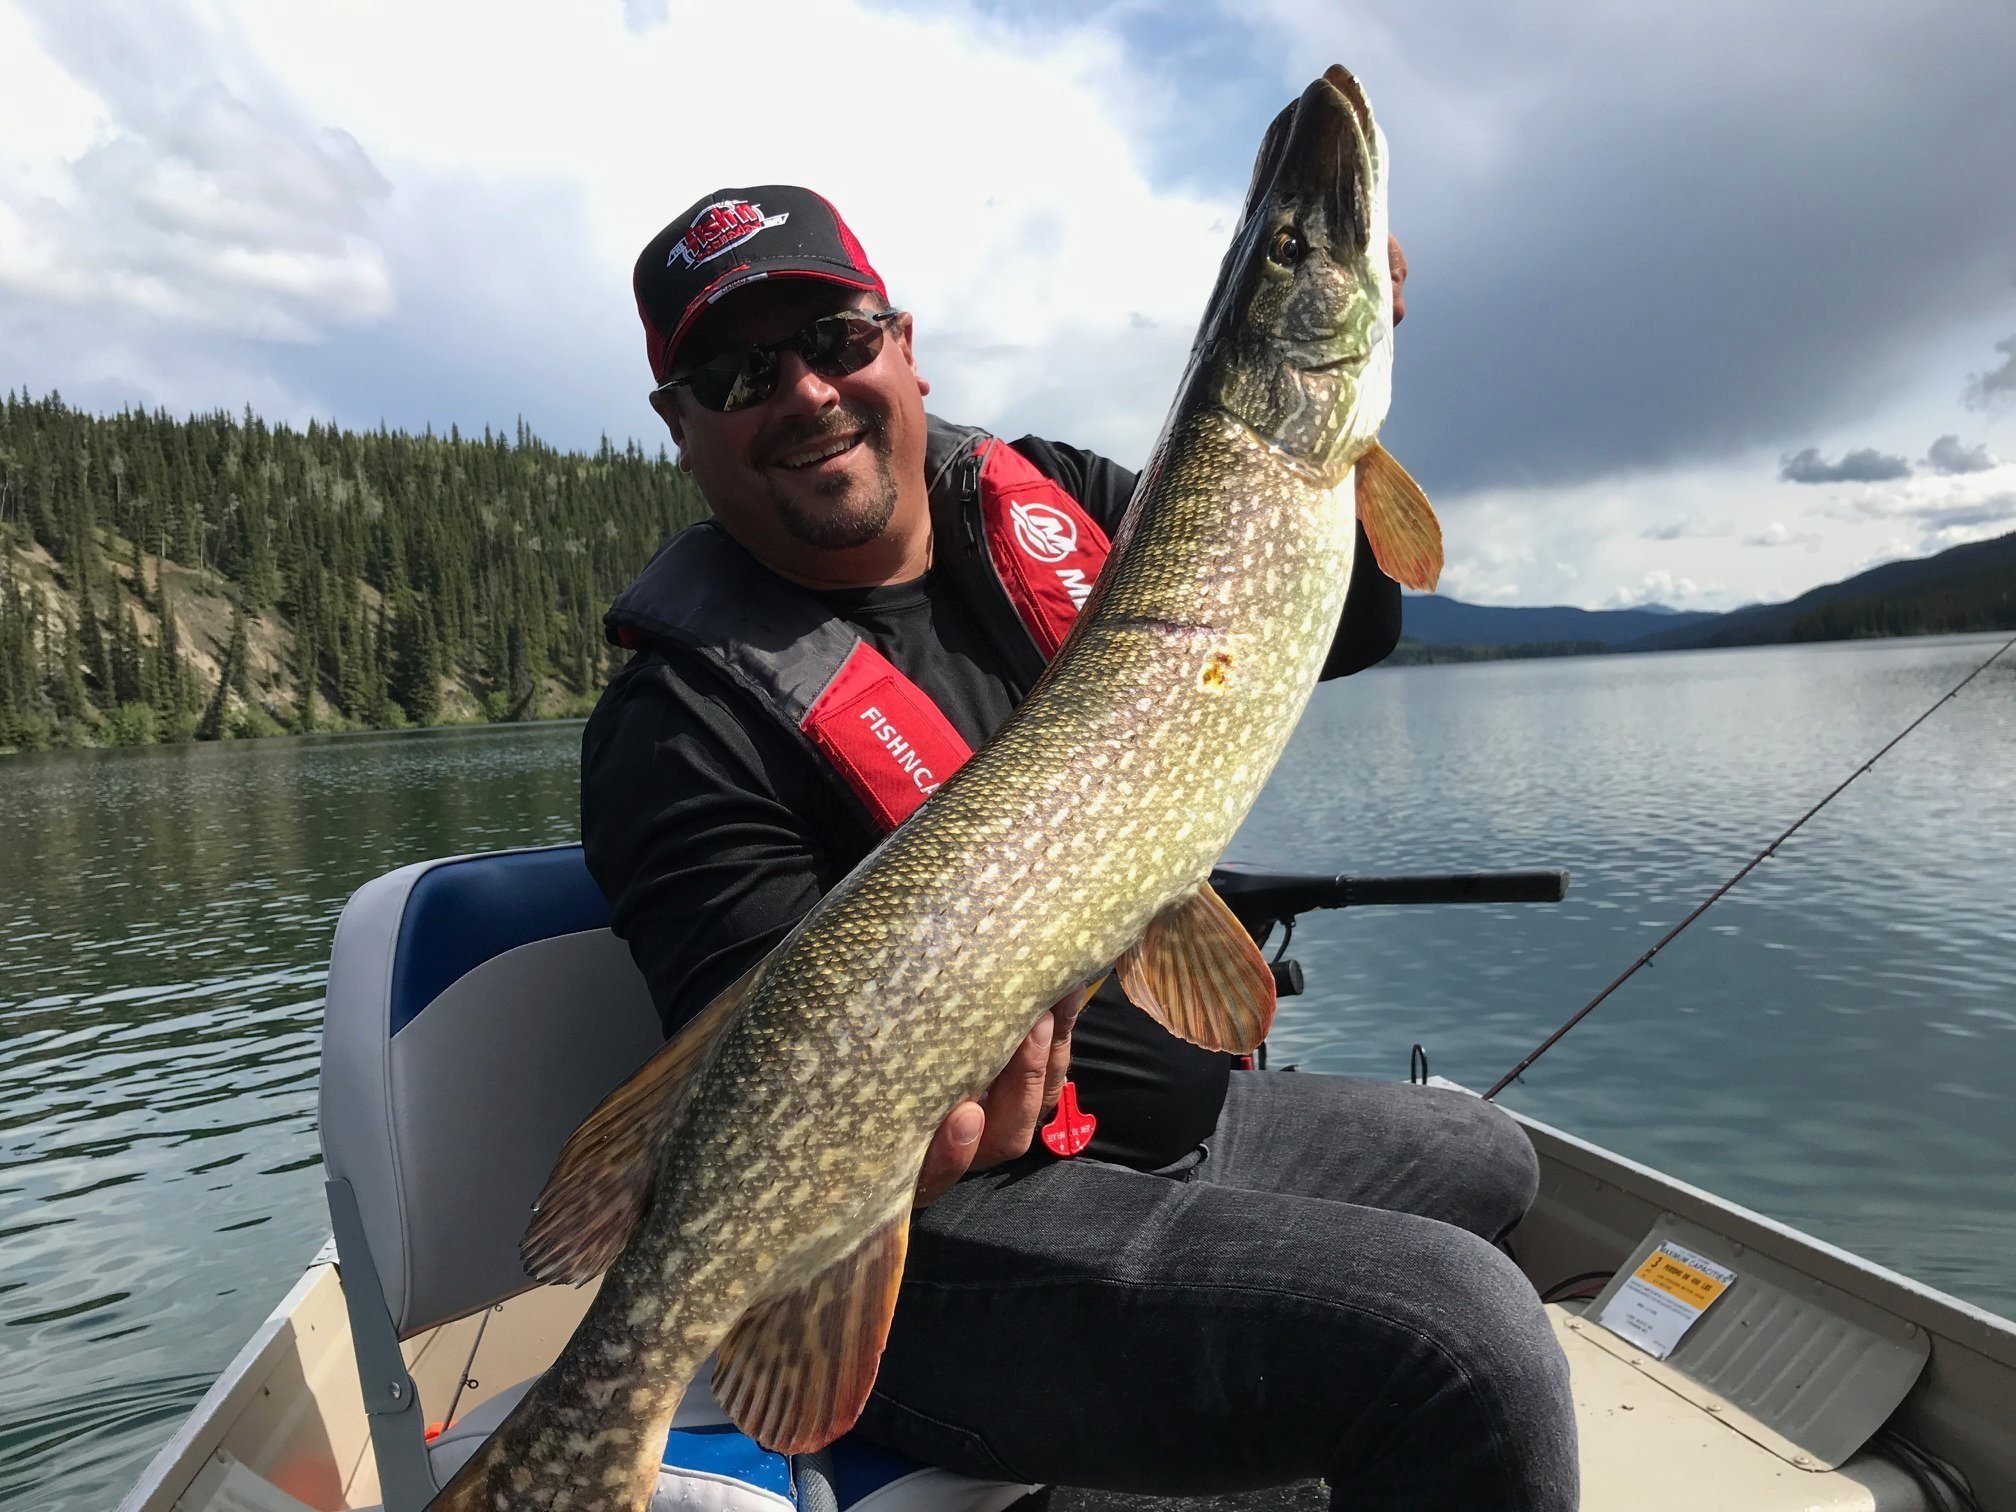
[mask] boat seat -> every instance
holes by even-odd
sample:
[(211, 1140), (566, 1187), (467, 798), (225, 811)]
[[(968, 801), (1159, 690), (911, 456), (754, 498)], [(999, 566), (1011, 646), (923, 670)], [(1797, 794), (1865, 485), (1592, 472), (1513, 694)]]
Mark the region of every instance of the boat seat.
[[(340, 917), (332, 950), (322, 1055), (320, 1131), (338, 1259), (386, 1512), (420, 1512), (530, 1386), (533, 1376), (499, 1390), (470, 1379), (488, 1328), (507, 1334), (520, 1303), (498, 1305), (537, 1289), (516, 1252), (532, 1205), (563, 1142), (586, 1114), (663, 1042), (649, 993), (626, 948), (609, 930), (606, 905), (575, 845), (439, 859), (401, 868), (359, 888)], [(733, 1429), (710, 1395), (704, 1370), (674, 1419), (654, 1508), (749, 1512), (795, 1506), (807, 1466), (766, 1451)], [(1000, 1512), (1038, 1487), (974, 1480), (900, 1458), (849, 1435), (831, 1449), (830, 1476), (839, 1508), (873, 1512)], [(469, 1406), (428, 1441), (427, 1420), (466, 1400)], [(520, 1369), (543, 1368), (566, 1337), (562, 1331)]]

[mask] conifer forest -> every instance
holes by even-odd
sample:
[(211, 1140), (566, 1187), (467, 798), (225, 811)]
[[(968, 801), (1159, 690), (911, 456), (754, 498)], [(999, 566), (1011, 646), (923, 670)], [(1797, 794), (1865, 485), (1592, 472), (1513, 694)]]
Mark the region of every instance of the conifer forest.
[(0, 404), (0, 751), (565, 716), (586, 713), (612, 665), (601, 631), (601, 613), (668, 534), (705, 513), (697, 492), (666, 455), (604, 441), (593, 455), (558, 451), (519, 424), (516, 434), (353, 432), (311, 422), (305, 431), (221, 412), (183, 419), (135, 410), (99, 418), (23, 392)]

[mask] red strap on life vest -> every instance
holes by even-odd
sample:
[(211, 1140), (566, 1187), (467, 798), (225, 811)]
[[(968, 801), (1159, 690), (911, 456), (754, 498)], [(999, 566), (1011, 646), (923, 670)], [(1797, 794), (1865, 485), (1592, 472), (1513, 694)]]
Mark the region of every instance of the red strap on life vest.
[(971, 748), (927, 695), (864, 640), (857, 643), (840, 670), (809, 709), (800, 727), (845, 779), (885, 831), (894, 829), (971, 756)]
[(988, 444), (980, 475), (983, 524), (991, 560), (1012, 602), (1046, 659), (1055, 655), (1104, 564), (1111, 545), (1101, 528), (1066, 492), (1013, 447), (996, 441)]

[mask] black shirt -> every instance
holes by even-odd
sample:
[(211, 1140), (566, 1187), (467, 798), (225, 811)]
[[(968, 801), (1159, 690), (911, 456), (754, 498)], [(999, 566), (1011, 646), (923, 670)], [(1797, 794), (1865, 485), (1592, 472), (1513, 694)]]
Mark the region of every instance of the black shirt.
[[(670, 1035), (767, 952), (871, 848), (876, 838), (834, 802), (831, 789), (794, 742), (710, 664), (673, 646), (643, 650), (610, 681), (583, 735), (582, 831), (588, 866), (612, 905), (612, 928), (628, 942)], [(1110, 981), (1077, 1022), (1071, 1070), (1083, 1106), (1099, 1120), (1089, 1154), (1142, 1169), (1168, 1164), (1195, 1146), (1216, 1123), (1231, 1060), (1176, 1039), (1124, 999)], [(975, 750), (1026, 694), (948, 573), (932, 573), (914, 582), (816, 595), (929, 696)], [(1384, 658), (1399, 637), (1399, 589), (1376, 570), (1361, 534), (1350, 594), (1324, 676), (1343, 675)], [(1012, 445), (1068, 491), (1111, 535), (1133, 491), (1135, 475), (1096, 455), (1026, 437)]]

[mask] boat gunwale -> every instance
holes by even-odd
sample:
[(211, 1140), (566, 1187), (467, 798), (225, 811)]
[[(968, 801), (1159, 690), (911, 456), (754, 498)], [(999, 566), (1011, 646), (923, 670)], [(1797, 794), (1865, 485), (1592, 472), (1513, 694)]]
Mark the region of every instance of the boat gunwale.
[(293, 1324), (297, 1313), (320, 1286), (335, 1286), (340, 1294), (341, 1280), (332, 1239), (325, 1239), (297, 1279), (180, 1423), (175, 1432), (148, 1462), (134, 1486), (119, 1503), (116, 1512), (147, 1512), (151, 1509), (172, 1507), (238, 1422), (244, 1404), (233, 1399), (261, 1384), (296, 1339)]

